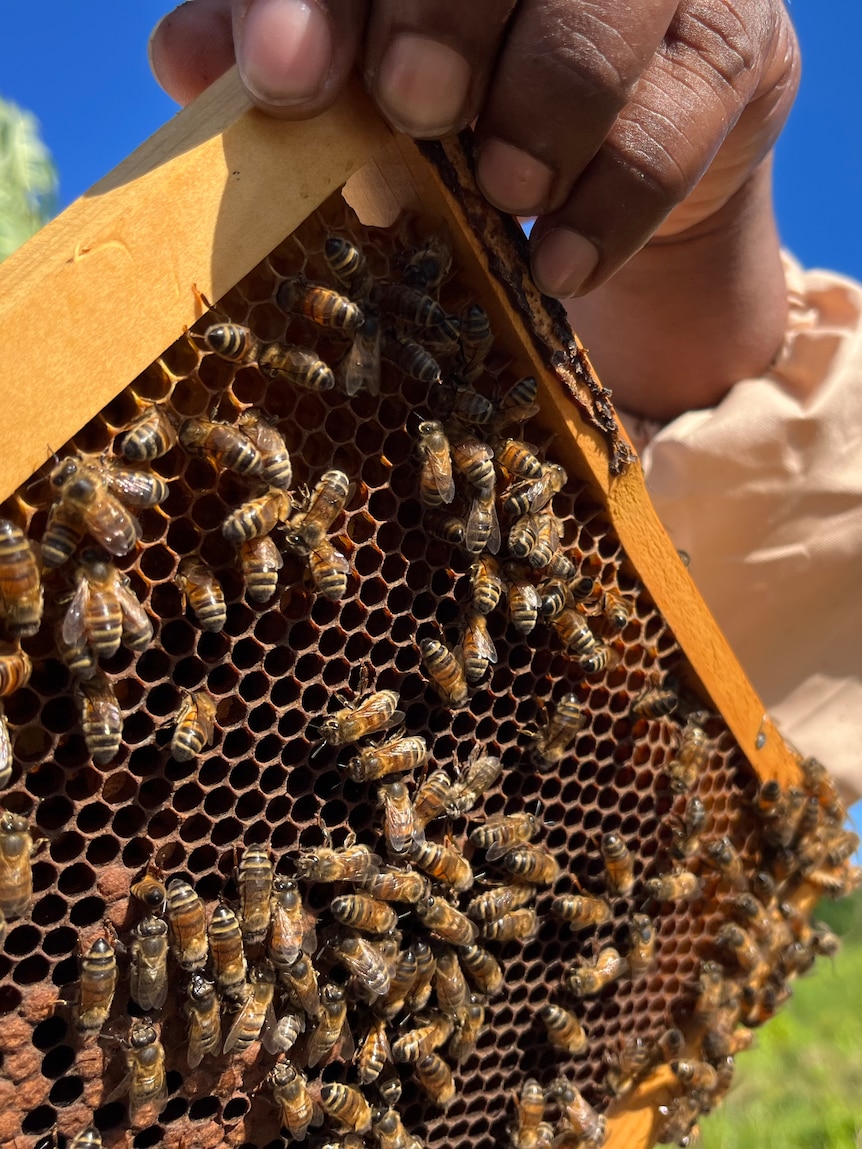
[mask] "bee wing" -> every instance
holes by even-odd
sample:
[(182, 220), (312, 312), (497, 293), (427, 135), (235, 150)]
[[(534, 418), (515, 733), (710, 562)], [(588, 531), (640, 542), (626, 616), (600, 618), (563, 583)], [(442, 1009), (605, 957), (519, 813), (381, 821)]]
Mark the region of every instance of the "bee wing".
[(263, 1046), (266, 1051), (272, 1053), (277, 1051), (272, 1045), (277, 1041), (278, 1023), (273, 998), (267, 1007), (260, 1033), (260, 1040)]
[(498, 660), (497, 651), (484, 622), (484, 617), (480, 616), (482, 621), (477, 624), (474, 620), (469, 620), (465, 629), (463, 644), (464, 648), (469, 648), (469, 652), (472, 656), (481, 658), (492, 664), (496, 664)]
[(94, 537), (110, 554), (119, 556), (127, 554), (129, 549), (126, 542), (130, 524), (136, 541), (140, 538), (141, 528), (138, 522), (113, 495), (106, 491), (103, 500), (98, 506), (97, 514), (92, 508), (84, 512), (83, 519), (88, 529)]
[(63, 641), (70, 646), (75, 646), (83, 640), (85, 635), (85, 616), (90, 597), (90, 584), (86, 578), (81, 578), (63, 619), (62, 630)]
[(450, 457), (448, 451), (426, 451), (424, 462), (430, 473), (436, 488), (444, 503), (451, 503), (455, 495), (455, 486)]
[(135, 471), (130, 469), (106, 467), (102, 473), (106, 485), (112, 492), (116, 492), (128, 505), (140, 507), (150, 507), (158, 504), (167, 492), (160, 480), (146, 471)]
[(152, 625), (146, 611), (129, 586), (122, 582), (118, 582), (116, 589), (117, 598), (121, 609), (124, 629), (131, 626), (139, 630), (148, 628), (152, 629)]
[(247, 996), (238, 1009), (224, 1042), (223, 1049), (224, 1054), (229, 1053), (237, 1043), (242, 1033), (246, 1019), (254, 1009), (254, 996), (251, 988), (247, 986), (246, 990)]
[(490, 531), (486, 548), (491, 554), (495, 554), (499, 551), (501, 543), (501, 532), (494, 498), (489, 499), (489, 514), (491, 522)]

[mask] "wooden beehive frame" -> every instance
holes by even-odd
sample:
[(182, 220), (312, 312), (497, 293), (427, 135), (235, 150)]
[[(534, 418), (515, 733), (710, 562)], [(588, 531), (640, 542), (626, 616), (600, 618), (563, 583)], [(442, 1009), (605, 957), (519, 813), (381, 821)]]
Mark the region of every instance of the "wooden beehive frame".
[[(388, 223), (403, 207), (445, 221), (467, 274), (485, 277), (483, 296), (496, 298), (495, 328), (503, 323), (541, 383), (542, 420), (556, 429), (555, 451), (561, 462), (596, 486), (630, 561), (677, 638), (712, 705), (719, 710), (758, 775), (788, 784), (799, 776), (795, 757), (779, 736), (703, 602), (653, 510), (637, 463), (616, 476), (610, 472), (607, 440), (589, 424), (546, 355), (554, 336), (538, 343), (504, 287), (490, 275), (483, 239), (470, 223), (484, 208), (465, 171), (457, 171), (460, 195), (453, 195), (439, 171), (412, 142), (394, 137), (359, 89), (352, 89), (333, 110), (309, 123), (285, 123), (267, 118), (250, 107), (232, 71), (0, 267), (0, 332), (8, 363), (1, 382), (3, 408), (0, 484), (4, 498), (200, 317), (200, 294), (216, 301), (312, 213), (333, 192), (350, 180), (347, 197), (367, 223)], [(663, 1078), (661, 1073), (610, 1119), (609, 1147), (633, 1149), (651, 1144)], [(543, 309), (539, 294), (528, 284), (525, 300), (534, 318)], [(579, 347), (579, 370), (593, 370)]]

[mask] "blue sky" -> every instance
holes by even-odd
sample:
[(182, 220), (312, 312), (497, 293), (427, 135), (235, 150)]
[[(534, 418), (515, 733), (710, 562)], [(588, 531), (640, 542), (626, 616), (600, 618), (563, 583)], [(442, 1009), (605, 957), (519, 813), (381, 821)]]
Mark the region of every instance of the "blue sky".
[[(76, 5), (64, 0), (29, 0), (3, 6), (4, 51), (0, 75), (0, 95), (32, 110), (40, 120), (44, 136), (60, 171), (62, 205), (77, 197), (175, 113), (177, 107), (152, 81), (145, 53), (149, 31), (161, 15), (175, 6), (168, 0), (92, 0)], [(803, 44), (804, 76), (802, 91), (777, 151), (777, 209), (784, 243), (808, 266), (830, 267), (862, 279), (862, 133), (858, 84), (858, 47), (862, 40), (862, 5), (848, 0), (835, 4), (798, 0), (789, 4)]]

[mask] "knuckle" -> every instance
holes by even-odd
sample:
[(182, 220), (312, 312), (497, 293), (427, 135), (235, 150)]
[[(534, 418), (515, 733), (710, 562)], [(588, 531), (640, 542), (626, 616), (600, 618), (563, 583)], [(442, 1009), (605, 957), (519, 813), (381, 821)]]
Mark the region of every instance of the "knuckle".
[(726, 0), (693, 0), (678, 9), (668, 31), (666, 42), (669, 55), (680, 63), (710, 77), (712, 82), (735, 91), (754, 86), (765, 54), (764, 45), (769, 42), (771, 31), (766, 20), (755, 12), (743, 15), (739, 10), (740, 6)]

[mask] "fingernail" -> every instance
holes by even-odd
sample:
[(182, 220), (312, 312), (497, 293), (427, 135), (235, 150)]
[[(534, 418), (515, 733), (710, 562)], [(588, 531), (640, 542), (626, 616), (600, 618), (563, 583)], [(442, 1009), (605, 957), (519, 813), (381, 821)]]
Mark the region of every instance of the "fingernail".
[(383, 56), (375, 82), (375, 95), (381, 109), (394, 126), (416, 137), (436, 137), (447, 133), (460, 125), (467, 101), (470, 81), (470, 66), (462, 55), (439, 41), (412, 34), (405, 34), (394, 38)]
[(558, 228), (551, 231), (541, 239), (532, 257), (532, 269), (536, 284), (543, 293), (559, 298), (567, 298), (576, 294), (594, 271), (599, 261), (598, 251), (591, 242), (581, 235), (567, 228)]
[(300, 0), (252, 0), (239, 26), (239, 41), (237, 45), (237, 62), (243, 83), (251, 94), (267, 103), (286, 105), (307, 101), (317, 95), (326, 80), (332, 57), (332, 41), (327, 18), (317, 5)]
[(489, 139), (482, 144), (477, 166), (477, 180), (485, 197), (501, 210), (514, 214), (528, 215), (540, 212), (549, 198), (554, 177), (552, 170), (543, 163), (517, 147), (497, 139)]

